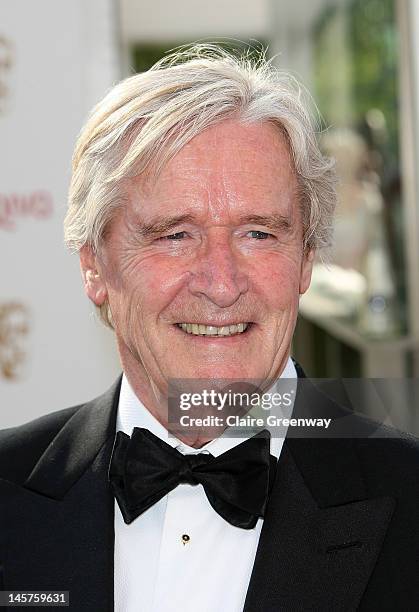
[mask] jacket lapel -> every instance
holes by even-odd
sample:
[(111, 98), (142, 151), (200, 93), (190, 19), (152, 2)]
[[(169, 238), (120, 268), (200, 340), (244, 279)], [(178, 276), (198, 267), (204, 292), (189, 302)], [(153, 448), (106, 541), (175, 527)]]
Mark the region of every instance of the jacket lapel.
[(2, 527), (0, 541), (3, 558), (5, 587), (9, 590), (69, 590), (70, 604), (79, 611), (113, 611), (114, 500), (106, 477), (115, 434), (115, 423), (120, 380), (106, 394), (78, 409), (57, 434), (46, 449), (23, 484), (0, 480), (1, 498), (8, 500), (2, 509)]
[[(391, 518), (395, 503), (391, 497), (369, 499), (357, 457), (356, 440), (342, 437), (334, 438), (286, 438), (280, 458), (275, 482), (265, 517), (245, 605), (244, 612), (315, 610), (356, 611), (374, 567)], [(325, 412), (338, 414), (337, 427), (341, 410), (321, 395), (315, 399), (315, 391), (311, 389), (309, 407), (316, 410), (322, 402)], [(303, 410), (307, 408), (307, 396), (305, 396)], [(301, 408), (301, 403), (296, 405), (297, 415)]]

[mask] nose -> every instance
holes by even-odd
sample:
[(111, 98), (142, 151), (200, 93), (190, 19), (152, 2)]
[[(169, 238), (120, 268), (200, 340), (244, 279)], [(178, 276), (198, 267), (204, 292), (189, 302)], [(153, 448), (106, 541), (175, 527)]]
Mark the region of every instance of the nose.
[(243, 264), (238, 261), (240, 254), (234, 252), (230, 234), (227, 228), (213, 228), (213, 231), (209, 232), (197, 256), (197, 260), (191, 269), (191, 275), (188, 289), (195, 295), (208, 298), (211, 302), (219, 307), (225, 308), (233, 305), (248, 289), (248, 278), (243, 268)]

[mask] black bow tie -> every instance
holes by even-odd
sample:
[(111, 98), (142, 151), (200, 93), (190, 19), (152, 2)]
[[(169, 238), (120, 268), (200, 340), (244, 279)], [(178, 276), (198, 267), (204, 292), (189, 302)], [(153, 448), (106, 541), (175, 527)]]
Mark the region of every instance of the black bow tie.
[(266, 429), (216, 458), (208, 453), (188, 454), (184, 455), (158, 438), (148, 430), (135, 427), (131, 437), (122, 432), (117, 434), (109, 470), (109, 479), (125, 523), (130, 523), (181, 483), (187, 483), (193, 485), (201, 484), (212, 507), (227, 521), (233, 525), (246, 529), (254, 528), (259, 517), (264, 517), (268, 497), (276, 469), (276, 458), (270, 455), (270, 434)]

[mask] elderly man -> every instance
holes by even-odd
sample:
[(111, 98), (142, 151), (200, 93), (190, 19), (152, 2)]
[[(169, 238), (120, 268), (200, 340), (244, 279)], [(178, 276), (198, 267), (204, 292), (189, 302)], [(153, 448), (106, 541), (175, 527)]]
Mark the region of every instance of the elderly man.
[[(388, 432), (387, 439), (336, 437), (271, 437), (265, 429), (245, 439), (212, 435), (202, 427), (192, 440), (169, 435), (168, 390), (172, 379), (273, 381), (305, 375), (289, 356), (300, 296), (309, 286), (314, 252), (330, 242), (330, 226), (335, 202), (333, 164), (321, 155), (299, 89), (291, 78), (263, 61), (255, 65), (213, 47), (199, 48), (188, 54), (179, 53), (116, 86), (93, 111), (76, 144), (65, 242), (79, 254), (86, 293), (116, 335), (124, 376), (104, 395), (83, 405), (57, 412), (20, 427), (0, 433), (0, 496), (1, 500), (0, 567), (4, 590), (68, 591), (72, 611), (178, 611), (411, 610), (419, 608), (417, 499), (419, 495), (418, 441)], [(300, 410), (336, 414), (340, 409), (314, 389), (299, 399)]]

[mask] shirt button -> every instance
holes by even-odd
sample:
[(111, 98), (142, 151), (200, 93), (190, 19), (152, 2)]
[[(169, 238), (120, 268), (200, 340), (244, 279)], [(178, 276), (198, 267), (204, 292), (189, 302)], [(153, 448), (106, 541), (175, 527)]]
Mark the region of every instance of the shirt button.
[(183, 545), (186, 545), (190, 540), (190, 536), (187, 534), (183, 534), (181, 538)]

